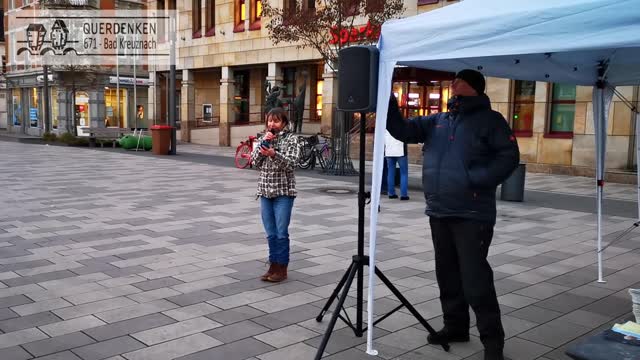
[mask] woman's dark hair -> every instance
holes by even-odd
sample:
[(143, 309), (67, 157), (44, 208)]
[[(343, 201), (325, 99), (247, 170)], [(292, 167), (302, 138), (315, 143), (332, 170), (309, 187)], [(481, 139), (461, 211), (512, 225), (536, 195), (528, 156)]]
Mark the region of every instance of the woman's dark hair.
[(278, 107), (271, 109), (267, 114), (264, 121), (268, 121), (269, 117), (275, 117), (281, 120), (285, 125), (285, 126), (289, 124), (289, 121), (286, 112), (283, 108)]

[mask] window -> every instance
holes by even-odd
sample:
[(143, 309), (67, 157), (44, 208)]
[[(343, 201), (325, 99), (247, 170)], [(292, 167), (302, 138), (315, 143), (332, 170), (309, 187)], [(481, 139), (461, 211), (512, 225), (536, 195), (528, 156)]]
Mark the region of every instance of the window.
[(245, 30), (246, 10), (247, 10), (246, 6), (246, 2), (251, 0), (235, 0), (234, 19), (235, 26), (233, 32), (242, 32)]
[(29, 104), (29, 126), (36, 129), (39, 125), (40, 115), (40, 108), (41, 110), (40, 101), (40, 93), (39, 88), (34, 87), (30, 89)]
[(215, 0), (206, 0), (205, 11), (205, 36), (211, 36), (215, 35)]
[(291, 98), (295, 97), (295, 90), (296, 68), (283, 68), (283, 98)]
[(202, 35), (202, 30), (201, 11), (202, 13), (201, 4), (201, 0), (192, 0), (192, 26), (193, 31), (192, 36), (194, 38), (200, 38)]
[(283, 0), (283, 24), (286, 25), (291, 23), (292, 19), (296, 19), (293, 17), (296, 16), (297, 8), (297, 4), (296, 0)]
[(520, 81), (518, 80), (514, 82), (514, 87), (512, 103), (512, 127), (516, 136), (532, 136), (533, 130), (533, 122), (535, 99), (535, 81)]
[(13, 126), (22, 126), (23, 114), (21, 98), (21, 90), (23, 90), (19, 88), (12, 90), (12, 122)]
[(573, 129), (575, 114), (576, 85), (553, 84), (552, 87), (549, 128), (548, 135), (551, 137), (569, 138), (573, 136)]
[(285, 14), (292, 15), (294, 15), (296, 10), (296, 0), (284, 0), (284, 4), (283, 9)]
[(249, 71), (235, 71), (234, 76), (235, 83), (234, 90), (235, 90), (234, 97), (235, 124), (244, 124), (249, 122)]
[(345, 15), (348, 17), (358, 15), (359, 10), (360, 2), (359, 0), (342, 0), (342, 5), (344, 6), (343, 13)]
[(317, 80), (316, 91), (316, 118), (319, 122), (322, 116), (323, 102), (322, 104), (323, 98), (323, 80)]
[(5, 41), (4, 34), (4, 13), (3, 9), (0, 9), (0, 41)]
[(250, 30), (259, 30), (261, 27), (262, 2), (262, 1), (263, 0), (244, 0), (247, 1), (251, 1), (250, 23), (251, 23), (249, 31)]
[(52, 123), (52, 129), (58, 129), (59, 125), (59, 121), (58, 114), (59, 116), (58, 94), (58, 89), (56, 88), (51, 88), (50, 95), (51, 99), (50, 103), (51, 111), (51, 115), (49, 115)]
[(127, 93), (126, 89), (119, 88), (119, 96), (116, 88), (105, 88), (104, 94), (105, 98), (106, 114), (104, 122), (105, 127), (124, 127), (127, 119), (126, 115)]
[(316, 0), (304, 0), (303, 3), (303, 9), (306, 11), (313, 12), (311, 11), (315, 12), (315, 4)]
[(406, 117), (424, 116), (434, 114), (439, 112), (446, 111), (446, 104), (449, 98), (449, 90), (450, 82), (444, 81), (430, 80), (432, 81), (398, 81), (393, 83), (393, 92), (398, 101), (401, 112)]

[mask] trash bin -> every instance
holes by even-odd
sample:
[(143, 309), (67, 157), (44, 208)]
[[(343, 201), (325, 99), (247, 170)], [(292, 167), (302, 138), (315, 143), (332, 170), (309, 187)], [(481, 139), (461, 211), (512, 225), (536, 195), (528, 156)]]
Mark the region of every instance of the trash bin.
[(524, 198), (525, 175), (526, 173), (526, 163), (520, 163), (519, 165), (507, 179), (502, 183), (501, 188), (501, 194), (500, 199), (504, 201), (517, 201), (522, 202)]
[(154, 125), (150, 128), (152, 135), (152, 153), (156, 155), (169, 155), (169, 153), (171, 142), (171, 136), (173, 127), (165, 125)]

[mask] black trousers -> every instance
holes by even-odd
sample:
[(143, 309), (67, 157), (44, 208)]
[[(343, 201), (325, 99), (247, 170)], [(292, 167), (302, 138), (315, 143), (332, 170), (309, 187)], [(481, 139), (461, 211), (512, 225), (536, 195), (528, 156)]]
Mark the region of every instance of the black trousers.
[(440, 296), (444, 317), (444, 324), (448, 329), (465, 333), (469, 331), (470, 322), (469, 313), (469, 305), (474, 310), (476, 317), (481, 340), (486, 348), (502, 348), (504, 344), (504, 332), (501, 321), (501, 315), (493, 280), (493, 272), (487, 260), (488, 251), (493, 235), (493, 224), (474, 220), (459, 218), (440, 218), (430, 217), (431, 232), (435, 251), (436, 271), (437, 280), (440, 290)]

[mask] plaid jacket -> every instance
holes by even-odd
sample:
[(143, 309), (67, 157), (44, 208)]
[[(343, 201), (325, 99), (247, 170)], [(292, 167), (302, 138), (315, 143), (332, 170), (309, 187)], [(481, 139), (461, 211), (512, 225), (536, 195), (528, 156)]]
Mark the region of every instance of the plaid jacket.
[(256, 146), (251, 155), (252, 164), (260, 170), (257, 195), (267, 198), (274, 198), (280, 196), (290, 196), (295, 197), (297, 193), (294, 171), (297, 165), (301, 154), (299, 138), (294, 134), (287, 131), (283, 131), (272, 141), (272, 145), (277, 152), (273, 158), (262, 155), (259, 150), (259, 145), (263, 137), (259, 138)]

